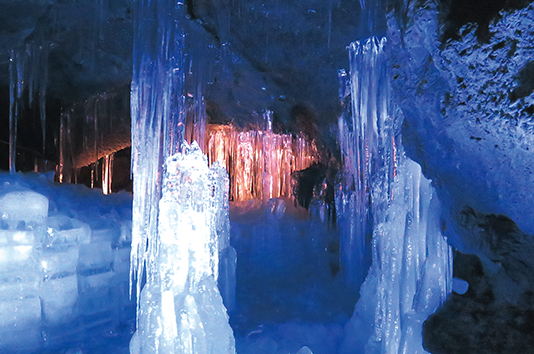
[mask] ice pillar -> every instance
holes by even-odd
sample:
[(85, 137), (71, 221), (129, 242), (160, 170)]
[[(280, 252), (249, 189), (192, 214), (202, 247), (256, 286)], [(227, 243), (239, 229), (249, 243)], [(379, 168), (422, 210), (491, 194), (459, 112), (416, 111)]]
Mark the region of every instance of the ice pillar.
[[(187, 84), (190, 67), (194, 71), (194, 60), (204, 60), (199, 34), (186, 19), (185, 3), (168, 0), (139, 0), (135, 10), (133, 68), (131, 92), (132, 138), (132, 169), (134, 185), (131, 268), (131, 279), (138, 279), (136, 288), (138, 301), (137, 330), (130, 344), (130, 353), (192, 353), (235, 353), (234, 339), (217, 285), (219, 266), (219, 252), (225, 256), (236, 254), (229, 251), (228, 182), (225, 171), (217, 165), (208, 170), (207, 161), (197, 143), (180, 147), (187, 134), (186, 123), (193, 117), (195, 127), (193, 137), (203, 142), (204, 127), (203, 102), (201, 96), (201, 86), (194, 90)], [(232, 271), (221, 267), (226, 275), (225, 284), (231, 283)], [(200, 74), (188, 80), (201, 84), (202, 78)], [(232, 292), (228, 285), (224, 289), (225, 294)], [(193, 103), (185, 97), (196, 96)], [(146, 275), (146, 282), (141, 293), (141, 286)]]
[[(385, 38), (372, 37), (365, 41), (352, 43), (349, 48), (351, 69), (350, 80), (350, 111), (345, 113), (339, 120), (339, 140), (344, 165), (336, 198), (338, 217), (341, 233), (341, 264), (347, 283), (357, 287), (363, 282), (369, 265), (369, 247), (373, 224), (372, 215), (374, 211), (371, 202), (373, 192), (380, 191), (386, 199), (390, 192), (390, 183), (395, 172), (395, 135), (392, 118), (390, 114), (389, 89), (387, 81), (385, 61)], [(341, 73), (342, 87), (345, 79)], [(343, 96), (345, 91), (343, 86), (340, 94)]]
[(361, 42), (353, 42), (349, 48), (351, 68), (350, 92), (352, 114), (340, 118), (340, 141), (345, 163), (343, 186), (339, 190), (337, 200), (343, 234), (342, 239), (343, 266), (350, 268), (366, 263), (360, 260), (367, 247), (371, 248), (372, 263), (367, 276), (360, 290), (360, 297), (352, 317), (346, 327), (346, 338), (341, 352), (373, 354), (388, 353), (426, 353), (422, 347), (422, 323), (444, 301), (451, 290), (452, 276), (452, 253), (439, 228), (440, 205), (430, 181), (423, 176), (419, 165), (403, 155), (400, 128), (402, 113), (394, 108), (389, 99), (389, 87), (386, 68), (386, 40), (373, 37)]

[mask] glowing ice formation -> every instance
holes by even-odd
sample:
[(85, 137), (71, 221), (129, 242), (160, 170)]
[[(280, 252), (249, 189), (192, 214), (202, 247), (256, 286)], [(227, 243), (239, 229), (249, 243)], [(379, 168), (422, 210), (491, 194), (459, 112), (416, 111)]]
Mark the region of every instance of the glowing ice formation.
[[(226, 251), (229, 241), (228, 196), (228, 181), (225, 170), (216, 163), (208, 170), (207, 161), (197, 143), (181, 145), (185, 138), (203, 141), (205, 114), (202, 95), (203, 62), (208, 51), (203, 31), (187, 20), (184, 3), (166, 0), (138, 1), (135, 11), (135, 24), (131, 97), (132, 133), (132, 168), (134, 188), (131, 262), (132, 283), (137, 278), (138, 309), (137, 330), (130, 344), (130, 353), (235, 353), (233, 336), (217, 284), (220, 251), (229, 258), (236, 253)], [(231, 269), (225, 269), (224, 294), (231, 294)], [(228, 265), (235, 264), (235, 260), (228, 259), (221, 263)], [(146, 283), (140, 295), (144, 274), (146, 274)]]
[[(160, 211), (159, 217), (158, 236), (156, 240), (157, 258), (149, 260), (149, 266), (153, 267), (141, 294), (138, 322), (138, 329), (131, 342), (130, 353), (218, 353), (222, 354), (235, 353), (235, 346), (233, 332), (229, 325), (225, 307), (217, 286), (216, 280), (218, 276), (220, 251), (229, 247), (228, 182), (226, 171), (216, 162), (208, 169), (207, 160), (195, 141), (191, 146), (184, 146), (183, 152), (168, 158), (163, 179), (163, 194), (159, 203)], [(225, 251), (231, 255), (235, 253)]]
[(302, 134), (295, 136), (288, 134), (274, 134), (271, 129), (261, 130), (253, 130), (241, 132), (230, 125), (224, 126), (208, 126), (208, 134), (207, 153), (211, 163), (218, 161), (226, 166), (229, 173), (231, 186), (230, 197), (232, 201), (243, 201), (255, 198), (265, 201), (274, 198), (291, 196), (292, 189), (291, 180), (291, 174), (296, 171), (304, 169), (319, 161), (319, 158), (315, 142), (307, 140)]
[[(372, 265), (360, 291), (361, 296), (355, 308), (354, 315), (347, 325), (345, 342), (341, 353), (424, 353), (422, 346), (422, 323), (446, 298), (451, 291), (452, 281), (452, 252), (440, 232), (439, 221), (441, 206), (429, 181), (422, 175), (420, 166), (403, 155), (399, 128), (403, 116), (391, 108), (385, 61), (385, 38), (379, 39), (373, 37), (363, 42), (355, 42), (350, 46), (352, 115), (350, 120), (345, 116), (340, 118), (340, 142), (345, 164), (343, 183), (336, 198), (342, 235), (342, 260), (349, 282), (358, 280), (362, 272), (356, 273), (352, 268), (365, 266), (364, 257), (367, 247), (372, 247)], [(368, 244), (367, 237), (372, 235), (372, 242)]]

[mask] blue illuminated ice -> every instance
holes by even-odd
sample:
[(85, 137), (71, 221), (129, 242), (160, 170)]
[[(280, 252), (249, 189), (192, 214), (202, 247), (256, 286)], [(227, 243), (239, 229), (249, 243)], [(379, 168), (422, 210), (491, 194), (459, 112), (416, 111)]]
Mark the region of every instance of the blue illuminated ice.
[(130, 349), (131, 353), (236, 353), (233, 332), (228, 322), (228, 316), (217, 286), (220, 253), (232, 255), (236, 252), (229, 252), (220, 248), (229, 248), (228, 179), (226, 171), (216, 162), (209, 169), (207, 159), (195, 141), (190, 148), (187, 144), (182, 148), (183, 152), (170, 157), (166, 160), (162, 197), (159, 203), (159, 220), (158, 233), (156, 237), (157, 259), (148, 259), (151, 274), (141, 293), (138, 323), (138, 329), (131, 342)]
[(340, 352), (373, 354), (386, 353), (426, 353), (422, 347), (422, 323), (446, 298), (451, 291), (452, 275), (452, 251), (440, 231), (439, 222), (441, 207), (430, 181), (423, 176), (419, 165), (404, 156), (400, 128), (403, 116), (391, 103), (386, 67), (386, 39), (372, 37), (364, 41), (354, 42), (350, 47), (351, 73), (351, 114), (345, 114), (340, 119), (340, 140), (345, 166), (336, 198), (341, 229), (342, 265), (348, 275), (347, 281), (353, 282), (357, 279), (352, 268), (365, 266), (364, 257), (366, 248), (371, 248), (372, 263), (366, 278), (360, 289), (360, 297), (352, 317), (345, 329), (345, 339)]

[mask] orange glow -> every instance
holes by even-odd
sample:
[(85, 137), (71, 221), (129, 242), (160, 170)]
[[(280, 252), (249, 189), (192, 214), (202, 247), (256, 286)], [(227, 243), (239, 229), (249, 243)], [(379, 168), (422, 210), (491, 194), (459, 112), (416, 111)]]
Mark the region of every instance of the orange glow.
[(314, 141), (309, 141), (302, 135), (294, 136), (290, 134), (275, 134), (269, 131), (252, 130), (248, 131), (238, 131), (231, 125), (207, 125), (207, 153), (210, 165), (216, 161), (221, 162), (226, 168), (230, 177), (230, 201), (243, 201), (251, 199), (256, 199), (266, 201), (272, 198), (291, 197), (291, 174), (295, 171), (302, 170), (319, 161), (316, 145)]

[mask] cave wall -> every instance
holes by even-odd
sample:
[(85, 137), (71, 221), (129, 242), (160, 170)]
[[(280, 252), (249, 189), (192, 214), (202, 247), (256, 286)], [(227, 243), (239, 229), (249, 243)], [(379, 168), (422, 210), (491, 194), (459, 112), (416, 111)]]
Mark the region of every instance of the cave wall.
[(422, 165), (425, 175), (433, 180), (443, 204), (442, 228), (450, 243), (458, 250), (454, 275), (471, 283), (469, 290), (465, 295), (453, 294), (439, 311), (430, 317), (424, 328), (425, 348), (433, 353), (509, 353), (528, 352), (532, 342), (532, 276), (534, 272), (534, 243), (532, 239), (534, 228), (531, 205), (534, 176), (532, 172), (533, 113), (532, 60), (534, 56), (532, 23), (534, 19), (534, 5), (527, 2), (511, 2), (493, 3), (424, 1), (410, 3), (403, 13), (390, 13), (388, 20), (391, 60), (390, 74), (395, 98), (405, 117), (403, 127), (403, 144), (408, 155)]

